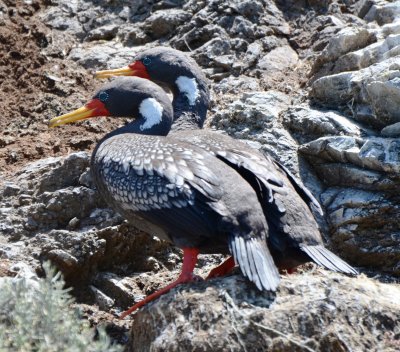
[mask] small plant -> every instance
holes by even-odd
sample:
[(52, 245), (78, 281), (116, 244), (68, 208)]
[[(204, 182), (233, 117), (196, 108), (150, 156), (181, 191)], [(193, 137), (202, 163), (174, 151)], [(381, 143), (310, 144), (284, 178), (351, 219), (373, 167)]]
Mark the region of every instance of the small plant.
[(60, 274), (56, 274), (49, 264), (45, 264), (46, 278), (37, 281), (23, 278), (0, 278), (0, 352), (7, 351), (35, 352), (70, 351), (102, 351), (113, 352), (122, 351), (122, 347), (115, 345), (111, 345), (106, 333), (101, 328), (97, 336), (94, 340), (95, 331), (89, 327), (88, 323), (80, 319), (79, 309), (71, 309), (70, 306), (73, 300), (64, 287), (64, 282)]

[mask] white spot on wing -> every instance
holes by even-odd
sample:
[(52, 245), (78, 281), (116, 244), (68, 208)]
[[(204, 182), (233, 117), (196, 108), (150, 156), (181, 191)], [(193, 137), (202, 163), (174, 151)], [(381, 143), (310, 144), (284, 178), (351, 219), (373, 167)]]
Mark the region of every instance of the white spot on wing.
[(145, 118), (145, 122), (139, 127), (142, 131), (146, 129), (148, 129), (161, 122), (163, 109), (161, 105), (156, 99), (152, 98), (148, 98), (144, 100), (143, 100), (139, 107), (139, 111), (141, 115)]
[(199, 92), (197, 83), (195, 79), (196, 78), (191, 78), (184, 76), (179, 76), (176, 81), (176, 83), (181, 93), (184, 93), (188, 99), (190, 105), (194, 105), (196, 101), (199, 96)]

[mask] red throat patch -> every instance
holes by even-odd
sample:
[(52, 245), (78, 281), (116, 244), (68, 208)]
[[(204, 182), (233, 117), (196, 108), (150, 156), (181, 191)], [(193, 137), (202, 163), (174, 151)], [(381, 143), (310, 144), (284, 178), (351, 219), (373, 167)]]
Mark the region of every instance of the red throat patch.
[(100, 99), (92, 99), (92, 100), (88, 102), (85, 106), (89, 109), (94, 109), (94, 110), (91, 117), (102, 116), (108, 116), (111, 114), (105, 106), (104, 103), (99, 100)]
[(136, 61), (127, 66), (132, 70), (132, 76), (136, 76), (141, 78), (150, 79), (146, 66), (140, 61)]

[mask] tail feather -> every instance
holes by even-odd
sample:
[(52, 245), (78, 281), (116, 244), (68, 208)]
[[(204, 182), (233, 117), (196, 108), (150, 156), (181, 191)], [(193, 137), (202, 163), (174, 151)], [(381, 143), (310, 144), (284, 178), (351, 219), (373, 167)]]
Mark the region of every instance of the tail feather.
[(230, 240), (229, 246), (236, 263), (239, 265), (244, 276), (248, 278), (261, 290), (275, 291), (278, 286), (280, 280), (279, 273), (275, 265), (271, 255), (266, 245), (266, 242), (259, 238), (245, 238), (239, 235), (233, 235)]
[(345, 273), (347, 274), (358, 275), (358, 271), (348, 264), (343, 260), (323, 246), (321, 245), (317, 245), (313, 246), (302, 246), (301, 250), (308, 254), (314, 262), (332, 271)]

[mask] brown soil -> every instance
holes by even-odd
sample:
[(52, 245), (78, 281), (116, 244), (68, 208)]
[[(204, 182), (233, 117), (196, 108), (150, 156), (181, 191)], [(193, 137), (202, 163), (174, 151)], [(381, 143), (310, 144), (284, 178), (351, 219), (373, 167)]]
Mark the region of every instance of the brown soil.
[(44, 3), (35, 0), (29, 5), (25, 3), (8, 0), (5, 3), (8, 9), (7, 15), (3, 21), (0, 20), (0, 171), (3, 175), (12, 174), (28, 162), (45, 157), (64, 155), (69, 151), (90, 149), (106, 130), (112, 129), (118, 122), (102, 119), (95, 122), (84, 122), (61, 130), (48, 128), (49, 119), (58, 115), (79, 107), (91, 96), (98, 84), (90, 74), (72, 62), (62, 59), (74, 43), (64, 35), (62, 41), (54, 40), (57, 34), (42, 24), (38, 16)]

